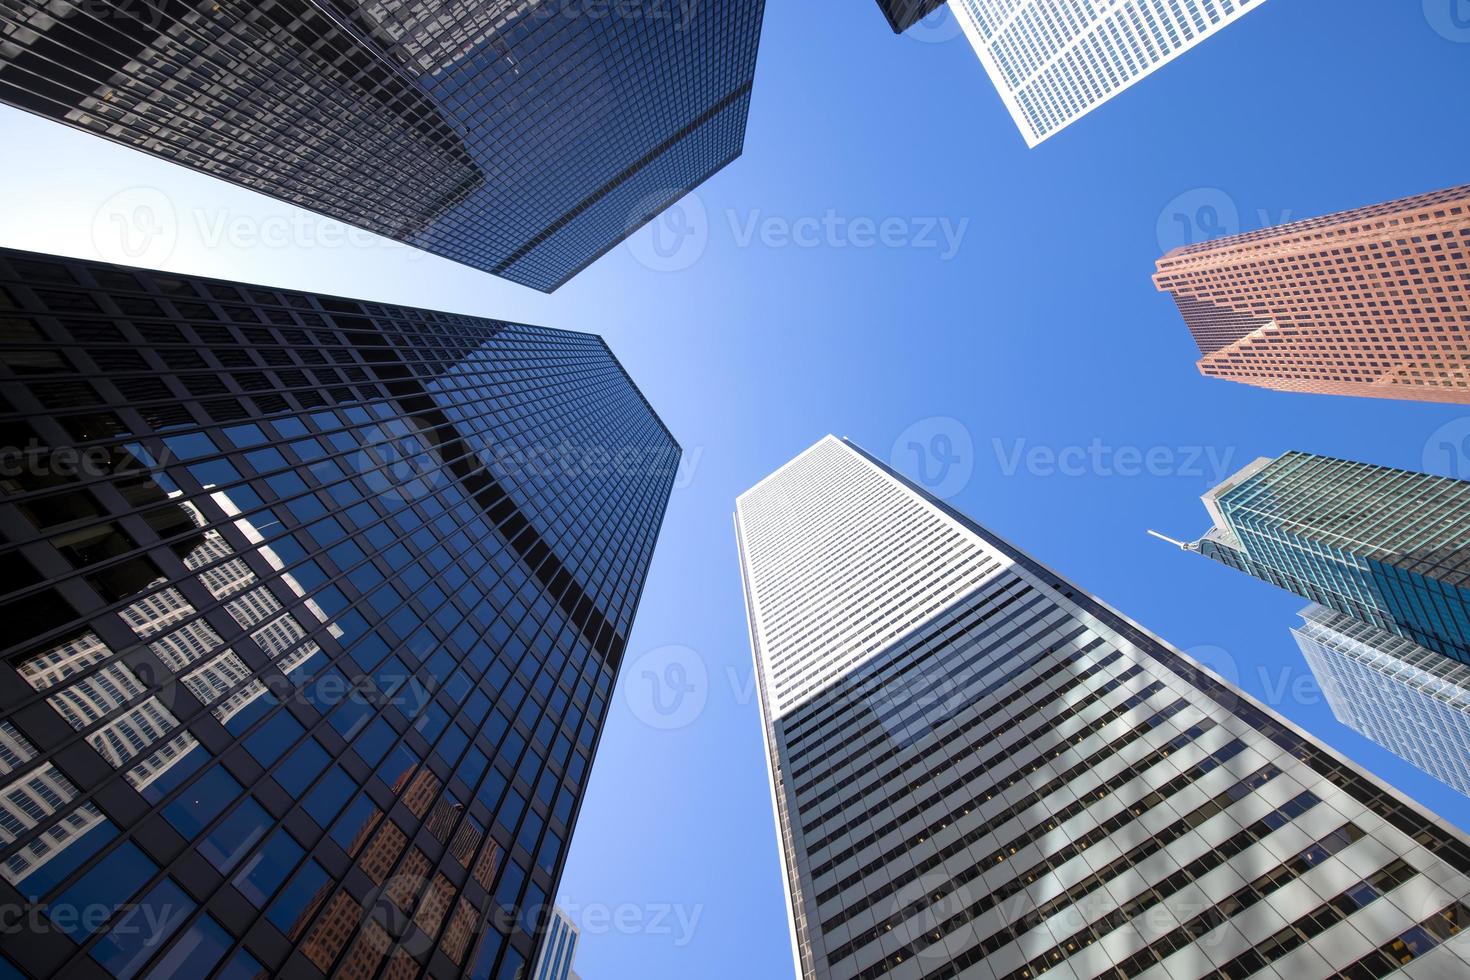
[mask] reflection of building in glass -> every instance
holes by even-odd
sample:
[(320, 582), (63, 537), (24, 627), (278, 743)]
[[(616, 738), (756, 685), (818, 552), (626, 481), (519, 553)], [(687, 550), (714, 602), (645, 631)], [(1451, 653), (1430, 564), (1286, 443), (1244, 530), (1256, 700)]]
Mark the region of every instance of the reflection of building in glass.
[(177, 0), (129, 4), (18, 0), (0, 20), (0, 100), (536, 288), (552, 290), (741, 153), (763, 8), (763, 0), (714, 0), (698, 3), (587, 3), (558, 0), (333, 0), (223, 0), (202, 8)]
[(1454, 662), (1400, 637), (1323, 606), (1313, 605), (1301, 613), (1304, 623), (1292, 632), (1338, 720), (1463, 794), (1470, 796), (1470, 666)]
[[(72, 976), (86, 962), (116, 976), (293, 975), (302, 969), (341, 977), (510, 976), (527, 968), (543, 927), (536, 914), (555, 889), (680, 454), (677, 446), (599, 337), (509, 323), (1, 250), (0, 442), (37, 450), (33, 462), (0, 473), (0, 559), (7, 571), (0, 603), (9, 680), (0, 675), (0, 903), (34, 903), (56, 928), (0, 933), (0, 974), (15, 966), (36, 977)], [(83, 923), (65, 913), (82, 904), (105, 913)], [(64, 448), (84, 457), (81, 467), (57, 466)]]
[(1079, 588), (849, 444), (829, 436), (739, 497), (736, 524), (795, 957), (807, 980), (1237, 977), (1376, 977), (1413, 961), (1415, 977), (1464, 976), (1470, 962), (1460, 931), (1470, 922), (1470, 841)]
[(1470, 482), (1291, 451), (1276, 459), (1260, 458), (1209, 492), (1203, 499), (1213, 521), (1210, 532), (1186, 548), (1466, 664), (1470, 664)]

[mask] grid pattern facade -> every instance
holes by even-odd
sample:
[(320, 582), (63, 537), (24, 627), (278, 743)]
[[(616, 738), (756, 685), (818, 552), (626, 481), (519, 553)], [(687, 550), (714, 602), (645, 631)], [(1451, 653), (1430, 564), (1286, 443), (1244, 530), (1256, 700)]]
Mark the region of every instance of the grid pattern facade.
[(523, 977), (558, 879), (680, 451), (599, 337), (511, 323), (8, 251), (0, 253), (0, 421), (6, 453), (0, 501), (6, 668), (0, 668), (0, 903), (33, 910), (25, 928), (0, 934), (0, 977)]
[(1158, 260), (1156, 287), (1172, 294), (1203, 355), (1198, 363), (1202, 374), (1277, 390), (1470, 404), (1470, 185), (1179, 248)]
[(531, 980), (576, 980), (572, 970), (579, 934), (575, 926), (559, 908), (552, 912), (531, 976)]
[(1247, 13), (1260, 7), (1266, 0), (980, 0), (951, 0), (951, 7), (1026, 142), (1032, 148)]
[(1314, 605), (1301, 613), (1304, 624), (1294, 630), (1295, 638), (1338, 720), (1461, 793), (1470, 797), (1470, 669), (1403, 639), (1328, 608)]
[(1470, 482), (1292, 451), (1265, 465), (1253, 464), (1247, 478), (1229, 481), (1207, 498), (1217, 523), (1211, 533), (1192, 547), (1211, 558), (1470, 665)]
[[(800, 973), (811, 980), (974, 978), (1130, 978), (1269, 977), (1275, 980), (1403, 974), (1426, 980), (1470, 971), (1462, 931), (1470, 926), (1470, 850), (1465, 839), (1096, 600), (907, 482), (858, 448), (828, 437), (739, 498), (736, 517), (765, 735)], [(923, 536), (935, 550), (954, 532), (978, 549), (989, 572), (975, 588), (939, 607), (815, 695), (784, 711), (771, 695), (771, 676), (801, 645), (798, 637), (773, 638), (766, 604), (807, 598), (820, 623), (859, 618), (888, 599), (876, 592), (868, 604), (837, 606), (822, 589), (846, 568), (817, 573), (763, 556), (813, 526), (827, 536), (859, 535), (875, 550), (916, 531), (891, 532), (843, 520), (890, 487), (902, 494), (887, 510), (939, 518)], [(840, 487), (825, 497), (810, 488)]]
[(553, 290), (674, 200), (741, 154), (763, 7), (761, 0), (589, 4), (566, 0), (229, 0), (100, 4), (77, 0), (3, 0), (0, 4), (0, 100), (540, 290)]

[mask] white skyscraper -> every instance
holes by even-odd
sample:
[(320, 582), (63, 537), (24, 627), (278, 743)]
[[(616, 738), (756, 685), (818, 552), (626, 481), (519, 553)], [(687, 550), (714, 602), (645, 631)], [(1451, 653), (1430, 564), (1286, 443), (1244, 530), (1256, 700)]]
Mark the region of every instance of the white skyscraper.
[(828, 436), (738, 498), (736, 522), (795, 957), (807, 980), (1097, 978), (1263, 977), (1278, 980), (1404, 975), (1418, 980), (1470, 976), (1470, 907), (1470, 841), (1081, 590), (845, 442)]
[(1261, 6), (1266, 0), (952, 0), (949, 4), (1029, 146), (1033, 147), (1248, 12)]
[(573, 968), (580, 931), (561, 908), (555, 908), (550, 914), (536, 960), (530, 975), (531, 980), (577, 980)]
[(1305, 623), (1292, 632), (1337, 719), (1463, 794), (1470, 796), (1470, 667), (1342, 613), (1314, 604), (1301, 613)]

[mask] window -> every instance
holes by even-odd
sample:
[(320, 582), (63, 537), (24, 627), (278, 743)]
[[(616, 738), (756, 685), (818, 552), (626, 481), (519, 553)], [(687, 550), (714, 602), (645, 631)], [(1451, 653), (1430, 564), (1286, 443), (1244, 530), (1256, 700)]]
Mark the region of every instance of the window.
[(184, 837), (191, 840), (226, 807), (243, 792), (243, 788), (222, 766), (216, 765), (208, 770), (178, 797), (163, 810), (164, 816)]
[(304, 855), (305, 850), (283, 828), (275, 832), (261, 849), (247, 861), (231, 882), (254, 906), (263, 907), (271, 895), (292, 870)]
[(164, 879), (140, 901), (129, 909), (92, 949), (89, 955), (120, 980), (129, 980), (178, 928), (196, 906), (172, 880)]
[(230, 871), (257, 841), (261, 839), (274, 822), (268, 813), (252, 799), (248, 798), (238, 808), (221, 822), (198, 846), (198, 850), (222, 873)]

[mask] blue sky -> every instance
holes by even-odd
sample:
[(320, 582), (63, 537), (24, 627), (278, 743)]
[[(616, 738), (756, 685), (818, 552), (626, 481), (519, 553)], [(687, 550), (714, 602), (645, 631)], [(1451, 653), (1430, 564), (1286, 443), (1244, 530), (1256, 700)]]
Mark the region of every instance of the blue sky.
[[(1470, 476), (1470, 410), (1449, 406), (1279, 394), (1199, 378), (1188, 331), (1149, 279), (1156, 256), (1191, 232), (1246, 230), (1465, 182), (1470, 16), (1464, 0), (1274, 0), (1035, 150), (1027, 150), (967, 44), (941, 24), (918, 39), (891, 36), (872, 0), (773, 0), (768, 9), (745, 156), (648, 229), (549, 297), (318, 219), (288, 206), (12, 110), (0, 110), (0, 244), (539, 323), (604, 334), (687, 451), (569, 860), (560, 898), (585, 927), (578, 969), (589, 980), (789, 977), (791, 964), (730, 516), (734, 496), (828, 431), (936, 481), (952, 502), (1182, 648), (1195, 651), (1300, 724), (1452, 821), (1470, 827), (1466, 800), (1335, 723), (1288, 633), (1301, 601), (1145, 537), (1147, 527), (1190, 537), (1207, 523), (1198, 496), (1225, 471), (1292, 448), (1453, 475)], [(115, 215), (139, 219), (154, 235), (122, 240)], [(681, 680), (685, 700), (673, 702), (649, 680)], [(942, 450), (950, 468), (911, 453), (911, 442)]]

